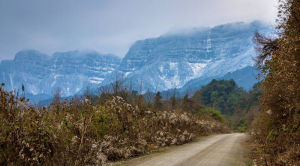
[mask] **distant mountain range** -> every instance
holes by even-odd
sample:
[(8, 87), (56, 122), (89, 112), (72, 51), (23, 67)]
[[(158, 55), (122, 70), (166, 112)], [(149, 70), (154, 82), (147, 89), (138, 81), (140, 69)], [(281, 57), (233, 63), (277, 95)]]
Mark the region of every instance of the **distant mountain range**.
[(127, 86), (131, 85), (135, 89), (142, 89), (144, 93), (148, 89), (151, 91), (165, 91), (176, 88), (180, 91), (193, 90), (198, 89), (213, 79), (233, 79), (241, 86), (246, 89), (250, 89), (257, 80), (255, 79), (257, 72), (253, 67), (253, 58), (255, 54), (252, 41), (253, 35), (256, 31), (267, 33), (271, 31), (272, 27), (257, 21), (249, 23), (234, 23), (222, 25), (211, 28), (194, 29), (184, 33), (176, 33), (163, 35), (157, 38), (147, 39), (135, 42), (131, 47), (123, 59), (110, 54), (100, 54), (96, 52), (84, 52), (80, 51), (60, 52), (55, 53), (51, 56), (46, 55), (34, 50), (23, 50), (16, 54), (14, 60), (3, 60), (0, 64), (0, 81), (6, 84), (5, 89), (20, 89), (23, 83), (25, 86), (27, 96), (40, 100), (51, 97), (56, 89), (60, 88), (63, 96), (71, 96), (81, 92), (88, 86), (96, 87), (100, 86), (104, 86), (112, 82), (117, 78), (122, 78)]
[(59, 52), (55, 53), (51, 56), (49, 56), (34, 50), (25, 50), (17, 53), (14, 60), (5, 60), (0, 63), (0, 82), (5, 82), (5, 89), (20, 89), (23, 83), (28, 97), (33, 98), (46, 99), (53, 96), (58, 87), (59, 89), (60, 87), (62, 96), (71, 96), (79, 92), (86, 87), (94, 84), (98, 85), (110, 74), (118, 67), (121, 61), (119, 57), (108, 54), (108, 55), (101, 54), (94, 52), (81, 52), (77, 51), (63, 52)]

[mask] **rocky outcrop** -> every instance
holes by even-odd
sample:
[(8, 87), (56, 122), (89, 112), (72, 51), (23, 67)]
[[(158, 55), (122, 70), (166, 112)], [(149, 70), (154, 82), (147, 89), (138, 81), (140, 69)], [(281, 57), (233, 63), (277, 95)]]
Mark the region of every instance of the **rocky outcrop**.
[(222, 25), (211, 28), (197, 29), (186, 33), (174, 34), (168, 34), (155, 38), (138, 41), (132, 46), (122, 61), (120, 66), (117, 71), (113, 73), (113, 77), (107, 79), (102, 83), (107, 83), (109, 79), (115, 79), (117, 74), (119, 78), (124, 78), (127, 82), (132, 84), (135, 89), (139, 89), (143, 83), (143, 90), (149, 89), (153, 91), (160, 91), (175, 88), (181, 88), (192, 79), (198, 79), (207, 82), (213, 78), (217, 79), (222, 77), (229, 73), (249, 67), (253, 66), (253, 58), (255, 54), (252, 40), (253, 36), (256, 31), (266, 32), (270, 31), (270, 27), (259, 22), (253, 22), (248, 24), (244, 23), (235, 23)]
[(100, 84), (105, 78), (108, 75), (118, 67), (120, 63), (120, 58), (110, 55), (100, 54), (96, 52), (82, 52), (78, 51), (60, 52), (54, 53), (52, 57), (34, 50), (25, 50), (17, 53), (14, 60), (5, 60), (0, 63), (0, 82), (4, 82), (7, 89), (20, 89), (24, 83), (25, 91), (28, 95), (43, 95), (41, 94), (52, 96), (56, 89), (60, 87), (62, 96), (70, 96), (75, 94), (84, 89), (89, 85), (91, 86)]

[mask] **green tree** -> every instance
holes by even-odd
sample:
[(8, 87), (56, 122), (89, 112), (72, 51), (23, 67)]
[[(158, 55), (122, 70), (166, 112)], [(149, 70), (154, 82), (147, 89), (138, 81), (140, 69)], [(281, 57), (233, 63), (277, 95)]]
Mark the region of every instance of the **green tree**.
[(246, 107), (245, 104), (247, 93), (246, 91), (238, 87), (234, 81), (235, 80), (212, 80), (208, 85), (204, 86), (198, 91), (196, 91), (193, 97), (194, 98), (201, 98), (202, 102), (207, 106), (214, 107), (218, 109), (224, 114), (228, 115), (232, 115), (235, 107), (239, 106)]

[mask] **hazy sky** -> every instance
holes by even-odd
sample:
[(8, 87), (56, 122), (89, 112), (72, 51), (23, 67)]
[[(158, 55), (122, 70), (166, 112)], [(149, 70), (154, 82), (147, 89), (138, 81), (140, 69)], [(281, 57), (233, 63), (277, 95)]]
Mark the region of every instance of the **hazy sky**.
[(12, 59), (17, 52), (24, 49), (35, 49), (48, 54), (58, 51), (81, 50), (94, 50), (104, 53), (112, 53), (117, 55), (123, 57), (130, 47), (136, 40), (159, 36), (167, 32), (179, 29), (183, 29), (206, 26), (212, 26), (220, 24), (238, 21), (244, 21), (261, 20), (273, 24), (276, 17), (276, 10), (277, 0), (0, 0), (0, 60), (7, 59)]

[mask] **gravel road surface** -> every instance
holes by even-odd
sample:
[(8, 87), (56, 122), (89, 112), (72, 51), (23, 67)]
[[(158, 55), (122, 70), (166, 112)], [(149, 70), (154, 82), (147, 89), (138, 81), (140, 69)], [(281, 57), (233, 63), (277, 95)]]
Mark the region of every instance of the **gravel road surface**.
[(108, 165), (134, 166), (244, 166), (251, 165), (248, 159), (245, 158), (245, 151), (242, 144), (246, 140), (246, 135), (241, 133), (234, 133), (232, 134), (225, 134), (203, 137), (196, 141), (191, 143), (179, 146), (169, 148), (163, 152), (156, 153), (125, 161)]

